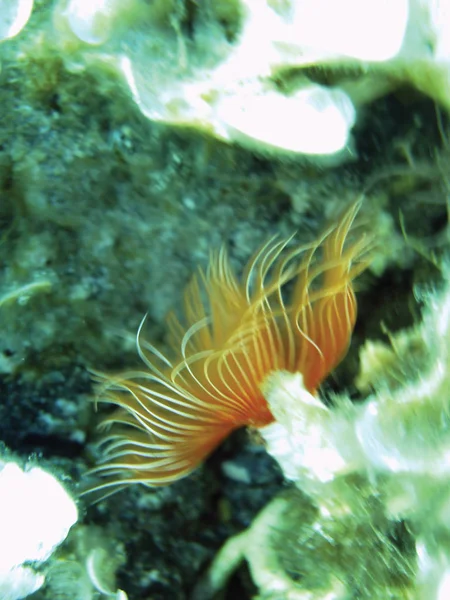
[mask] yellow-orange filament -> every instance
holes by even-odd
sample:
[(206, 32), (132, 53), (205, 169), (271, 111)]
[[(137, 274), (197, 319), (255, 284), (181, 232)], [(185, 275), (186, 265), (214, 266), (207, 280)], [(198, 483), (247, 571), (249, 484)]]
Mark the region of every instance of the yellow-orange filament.
[[(313, 244), (291, 247), (292, 239), (271, 239), (254, 254), (240, 280), (235, 277), (224, 250), (213, 253), (206, 273), (199, 271), (186, 288), (184, 295), (184, 324), (172, 314), (168, 317), (169, 338), (174, 358), (170, 360), (138, 335), (138, 351), (147, 369), (104, 378), (99, 391), (100, 400), (119, 407), (104, 421), (107, 431), (104, 442), (105, 460), (94, 472), (106, 477), (95, 487), (105, 495), (133, 481), (157, 486), (172, 482), (188, 474), (233, 430), (242, 426), (262, 427), (274, 420), (261, 391), (261, 385), (266, 376), (275, 369), (302, 373), (306, 387), (312, 394), (346, 353), (355, 322), (357, 309), (352, 280), (367, 266), (368, 237), (352, 226), (359, 207), (357, 202)], [(293, 286), (288, 296), (284, 291), (288, 282)]]

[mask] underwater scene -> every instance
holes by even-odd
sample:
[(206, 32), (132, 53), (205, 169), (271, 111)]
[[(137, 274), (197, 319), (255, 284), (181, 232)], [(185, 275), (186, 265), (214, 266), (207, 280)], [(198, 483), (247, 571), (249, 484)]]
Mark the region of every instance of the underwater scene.
[(450, 0), (0, 0), (0, 600), (448, 600), (450, 587)]

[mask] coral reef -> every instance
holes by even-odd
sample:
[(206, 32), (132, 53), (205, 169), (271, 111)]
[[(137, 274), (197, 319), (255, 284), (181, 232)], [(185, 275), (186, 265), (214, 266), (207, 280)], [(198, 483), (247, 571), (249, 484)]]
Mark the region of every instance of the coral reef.
[[(351, 132), (360, 108), (405, 83), (412, 84), (448, 109), (450, 105), (450, 94), (447, 83), (450, 59), (448, 44), (448, 1), (399, 0), (394, 2), (367, 0), (285, 0), (281, 1), (241, 0), (206, 0), (200, 3), (179, 0), (161, 1), (130, 0), (125, 4), (116, 0), (97, 0), (89, 4), (84, 0), (44, 1), (38, 34), (55, 39), (54, 52), (58, 52), (68, 68), (79, 71), (93, 65), (109, 77), (113, 73), (122, 80), (142, 114), (152, 120), (195, 129), (229, 142), (237, 142), (256, 150), (273, 154), (339, 155), (338, 160), (348, 158), (352, 151)], [(17, 35), (27, 22), (33, 4), (31, 0), (12, 0), (2, 12), (4, 18), (0, 22), (0, 40)]]
[[(292, 393), (302, 396), (297, 408), (313, 420), (309, 437), (289, 438), (296, 462), (287, 465), (286, 444), (271, 448), (302, 489), (287, 488), (277, 463), (266, 451), (259, 435), (236, 431), (191, 475), (169, 487), (154, 489), (135, 486), (93, 507), (79, 499), (80, 519), (59, 549), (32, 573), (47, 583), (33, 595), (36, 600), (96, 599), (102, 596), (140, 600), (186, 600), (221, 546), (230, 538), (228, 569), (214, 569), (229, 596), (246, 600), (255, 595), (340, 593), (348, 588), (358, 596), (445, 597), (449, 574), (445, 489), (446, 465), (438, 460), (446, 439), (444, 404), (432, 415), (420, 377), (431, 373), (432, 362), (445, 347), (442, 334), (424, 334), (437, 328), (433, 303), (444, 316), (444, 293), (428, 291), (437, 274), (428, 259), (445, 255), (448, 244), (448, 2), (409, 2), (298, 0), (106, 0), (0, 0), (0, 440), (14, 452), (14, 460), (55, 474), (73, 496), (98, 458), (96, 425), (108, 410), (96, 412), (90, 371), (114, 372), (132, 370), (138, 363), (134, 336), (146, 312), (145, 335), (166, 354), (170, 345), (163, 322), (169, 309), (182, 314), (182, 290), (197, 267), (206, 268), (211, 250), (227, 247), (230, 265), (239, 277), (254, 251), (274, 235), (310, 243), (354, 201), (363, 195), (361, 218), (380, 246), (369, 269), (356, 282), (359, 312), (348, 355), (312, 398), (292, 379)], [(420, 289), (428, 306), (422, 327), (419, 306), (412, 296)], [(417, 413), (421, 417), (423, 445), (409, 428)], [(246, 555), (258, 592), (244, 566), (226, 578)], [(425, 393), (420, 403), (412, 402), (416, 389)], [(15, 535), (1, 541), (12, 548)], [(334, 427), (350, 438), (347, 446)], [(393, 467), (392, 455), (407, 475)], [(304, 452), (306, 438), (315, 452)]]
[[(61, 44), (76, 49), (75, 59), (79, 64), (88, 61), (106, 63), (123, 77), (139, 109), (150, 119), (200, 129), (223, 140), (241, 143), (259, 151), (301, 153), (312, 156), (341, 153), (343, 158), (349, 154), (351, 130), (361, 107), (405, 82), (411, 83), (449, 109), (450, 96), (447, 84), (450, 55), (446, 44), (449, 1), (400, 0), (396, 2), (365, 0), (286, 0), (277, 2), (256, 0), (205, 1), (200, 4), (179, 1), (146, 3), (141, 0), (134, 0), (129, 4), (125, 19), (120, 2), (95, 2), (87, 11), (84, 0), (60, 0), (55, 9), (55, 22), (60, 30)], [(313, 70), (322, 72), (315, 81)]]
[(0, 595), (3, 600), (21, 600), (37, 590), (44, 584), (45, 578), (44, 574), (36, 571), (40, 564), (48, 560), (57, 547), (65, 540), (70, 529), (78, 521), (78, 511), (74, 501), (61, 484), (53, 475), (36, 466), (24, 470), (15, 462), (2, 460), (0, 462), (0, 529), (1, 533), (0, 550)]
[(442, 290), (425, 293), (426, 308), (421, 324), (392, 336), (391, 346), (366, 344), (362, 351), (360, 380), (374, 391), (362, 403), (354, 403), (343, 395), (328, 397), (328, 408), (304, 389), (301, 375), (279, 372), (272, 375), (266, 389), (266, 396), (277, 422), (261, 430), (268, 452), (277, 458), (286, 476), (309, 496), (290, 491), (273, 500), (257, 518), (248, 531), (229, 541), (217, 557), (207, 577), (197, 589), (196, 598), (209, 598), (223, 585), (232, 568), (245, 558), (264, 599), (378, 598), (444, 599), (447, 595), (450, 576), (450, 475), (448, 461), (450, 445), (450, 274), (448, 265), (444, 264)]

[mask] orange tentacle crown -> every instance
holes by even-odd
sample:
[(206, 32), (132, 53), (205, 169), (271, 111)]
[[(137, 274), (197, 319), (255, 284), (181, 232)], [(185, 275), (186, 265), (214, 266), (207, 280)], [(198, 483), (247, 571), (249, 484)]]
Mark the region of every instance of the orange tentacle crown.
[[(345, 355), (355, 323), (357, 308), (352, 281), (367, 265), (370, 239), (352, 225), (360, 205), (359, 201), (349, 208), (337, 223), (327, 229), (320, 238), (311, 244), (291, 247), (292, 239), (271, 239), (251, 258), (241, 279), (235, 277), (224, 250), (213, 253), (207, 271), (199, 271), (186, 288), (184, 295), (184, 325), (172, 314), (167, 317), (173, 358), (168, 358), (142, 339), (140, 329), (137, 338), (138, 350), (146, 368), (103, 379), (99, 391), (99, 399), (119, 407), (103, 423), (106, 429), (104, 441), (104, 462), (93, 471), (105, 477), (93, 489), (107, 495), (129, 483), (138, 482), (153, 486), (170, 483), (188, 474), (234, 429), (244, 426), (262, 427), (274, 420), (260, 389), (265, 377), (274, 370), (301, 371), (307, 389), (314, 394), (323, 380)], [(287, 295), (285, 287), (288, 282), (292, 290)]]

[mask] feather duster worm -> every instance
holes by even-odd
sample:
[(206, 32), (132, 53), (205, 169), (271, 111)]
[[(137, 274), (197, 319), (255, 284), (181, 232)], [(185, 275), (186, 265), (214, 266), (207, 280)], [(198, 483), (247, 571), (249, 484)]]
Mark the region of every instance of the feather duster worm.
[[(184, 324), (172, 314), (168, 317), (169, 336), (173, 359), (168, 358), (142, 339), (140, 327), (137, 337), (137, 348), (146, 368), (103, 379), (98, 398), (119, 408), (102, 422), (107, 431), (104, 440), (104, 462), (94, 469), (94, 473), (105, 477), (91, 489), (105, 496), (130, 483), (140, 483), (155, 486), (171, 483), (190, 473), (232, 431), (242, 426), (263, 427), (274, 420), (260, 389), (267, 375), (276, 369), (302, 373), (307, 390), (314, 394), (324, 379), (346, 354), (358, 310), (351, 281), (366, 267), (370, 239), (352, 226), (359, 207), (357, 202), (314, 243), (291, 248), (292, 237), (284, 240), (273, 238), (254, 254), (239, 281), (234, 274), (224, 250), (213, 253), (206, 273), (200, 270), (184, 291)], [(285, 287), (289, 283), (292, 290), (285, 294)]]

